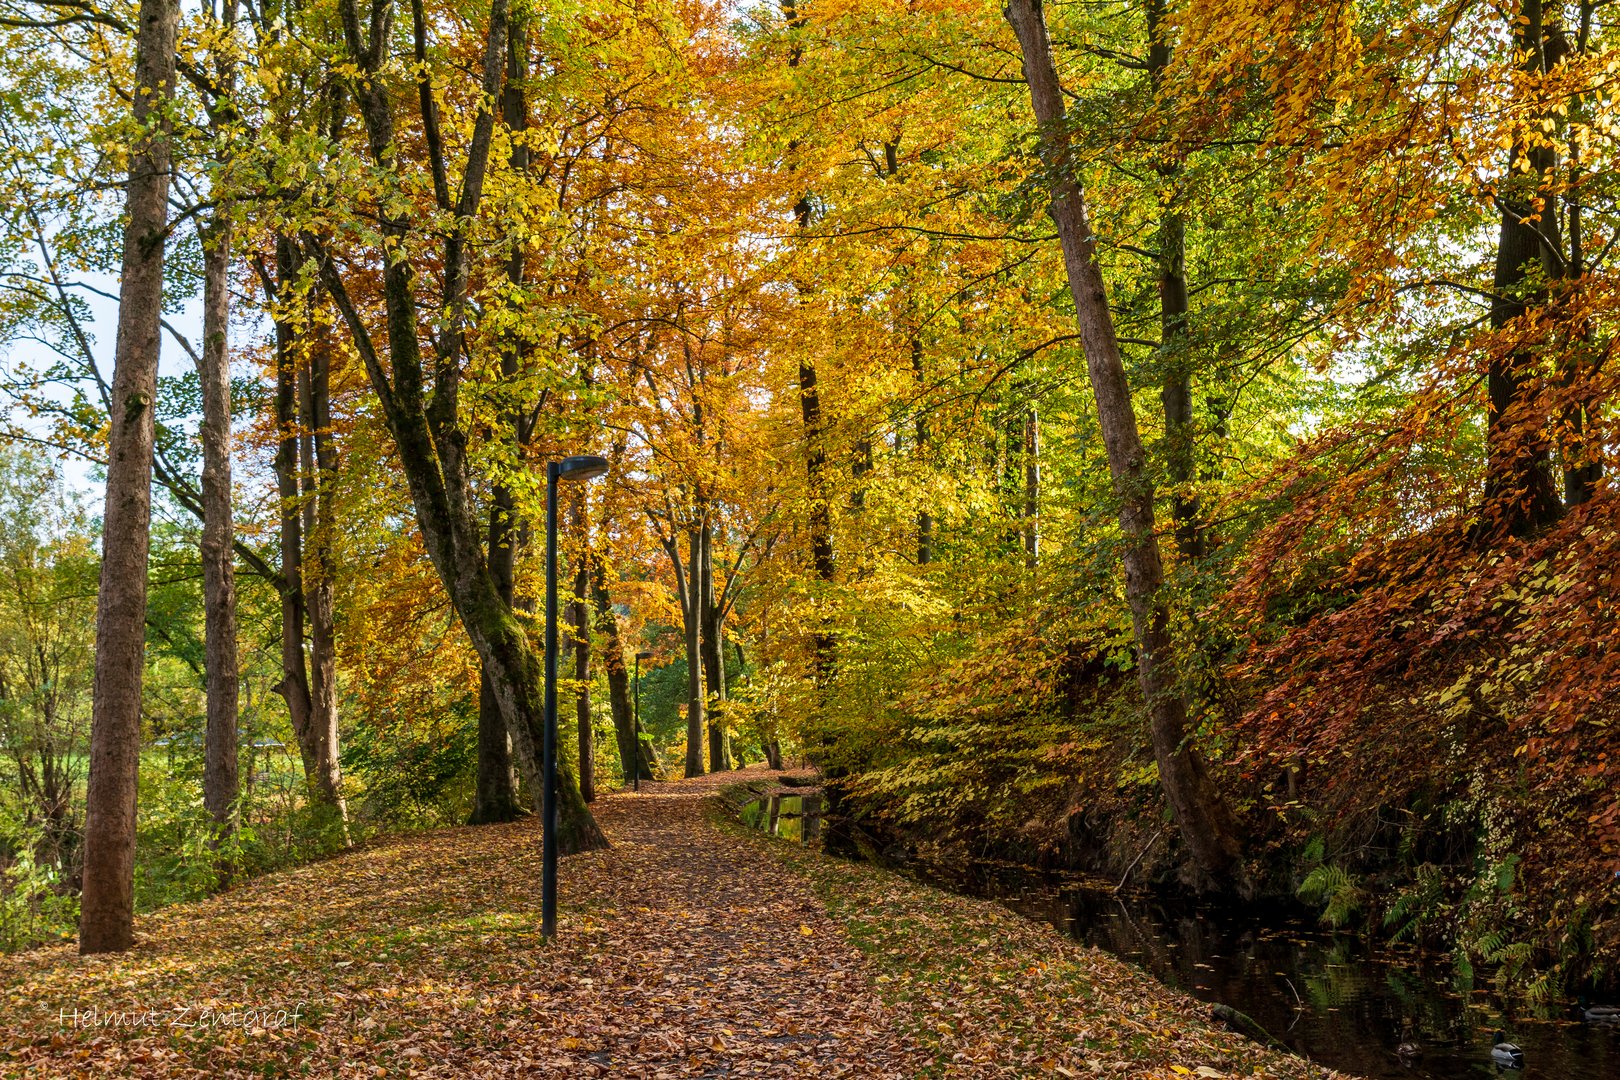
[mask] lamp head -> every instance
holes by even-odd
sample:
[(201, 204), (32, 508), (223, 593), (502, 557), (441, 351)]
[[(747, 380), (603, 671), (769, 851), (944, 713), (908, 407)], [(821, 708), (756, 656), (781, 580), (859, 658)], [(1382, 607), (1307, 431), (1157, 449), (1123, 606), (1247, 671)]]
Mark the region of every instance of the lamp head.
[(638, 660), (645, 660), (653, 658), (654, 654), (650, 651), (640, 651), (635, 654), (635, 658)]
[(586, 481), (605, 474), (609, 468), (609, 464), (605, 458), (595, 455), (581, 455), (564, 458), (557, 466), (558, 479), (565, 481)]

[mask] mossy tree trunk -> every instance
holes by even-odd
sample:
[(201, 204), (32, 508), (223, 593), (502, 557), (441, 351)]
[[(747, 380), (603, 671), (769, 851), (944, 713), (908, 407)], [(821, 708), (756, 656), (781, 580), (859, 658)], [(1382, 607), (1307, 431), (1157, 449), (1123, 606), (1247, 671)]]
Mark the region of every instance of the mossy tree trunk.
[[(304, 235), (364, 364), (398, 454), (427, 553), (479, 655), (529, 787), (537, 801), (543, 790), (539, 749), (543, 735), (544, 685), (540, 661), (511, 605), (501, 595), (487, 562), (458, 403), (465, 349), (470, 229), (481, 203), (497, 116), (487, 105), (476, 114), (467, 143), (459, 195), (452, 197), (433, 87), (427, 77), (427, 17), (422, 4), (412, 4), (412, 31), (419, 72), (418, 117), (439, 209), (454, 224), (443, 238), (439, 310), (430, 312), (419, 301), (413, 270), (406, 260), (379, 257), (385, 327), (379, 340), (347, 293), (340, 268), (314, 235)], [(397, 158), (395, 110), (402, 100), (383, 71), (390, 38), (386, 16), (363, 19), (358, 0), (340, 0), (338, 10), (348, 56), (357, 73), (352, 86), (373, 163), (382, 175), (400, 179), (407, 166)], [(559, 763), (558, 845), (564, 854), (605, 846), (607, 841), (582, 798), (572, 771)], [(508, 15), (507, 0), (491, 0), (480, 79), (486, 103), (498, 100), (506, 68)], [(423, 231), (435, 226), (389, 209), (376, 222), (386, 245), (424, 241)], [(418, 330), (425, 322), (439, 325), (429, 366), (425, 361)]]

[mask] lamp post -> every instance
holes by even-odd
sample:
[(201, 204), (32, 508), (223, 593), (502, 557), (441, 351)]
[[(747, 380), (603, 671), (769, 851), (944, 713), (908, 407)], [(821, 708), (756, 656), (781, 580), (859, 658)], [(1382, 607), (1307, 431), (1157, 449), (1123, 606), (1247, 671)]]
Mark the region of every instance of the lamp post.
[(556, 690), (558, 659), (557, 536), (557, 497), (559, 480), (584, 482), (607, 472), (609, 463), (600, 456), (571, 456), (547, 465), (546, 538), (546, 615), (544, 685), (542, 839), (542, 935), (549, 940), (556, 934), (557, 850), (557, 729)]
[(640, 776), (640, 763), (641, 729), (639, 720), (640, 702), (640, 668), (642, 660), (652, 658), (653, 653), (649, 651), (640, 651), (635, 654), (635, 698), (634, 721), (635, 750), (634, 763), (634, 790), (639, 792)]

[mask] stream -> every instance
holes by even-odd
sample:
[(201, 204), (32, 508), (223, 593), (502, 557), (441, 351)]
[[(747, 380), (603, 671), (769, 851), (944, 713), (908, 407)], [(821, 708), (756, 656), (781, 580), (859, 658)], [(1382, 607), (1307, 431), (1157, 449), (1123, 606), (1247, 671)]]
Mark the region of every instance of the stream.
[[(1550, 1080), (1620, 1080), (1620, 1026), (1582, 1023), (1572, 1003), (1557, 1003), (1539, 1016), (1510, 1008), (1486, 988), (1460, 989), (1450, 961), (1386, 943), (1369, 943), (1347, 934), (1334, 934), (1265, 906), (1239, 911), (1181, 904), (1142, 894), (1114, 896), (1110, 887), (1052, 880), (1020, 868), (978, 866), (965, 870), (928, 866), (913, 868), (913, 876), (961, 893), (993, 899), (1026, 916), (1050, 923), (1072, 938), (1131, 961), (1161, 981), (1205, 1001), (1223, 1003), (1248, 1014), (1285, 1043), (1316, 1062), (1361, 1077), (1448, 1080), (1499, 1075)], [(1493, 1033), (1500, 1027), (1523, 1051), (1524, 1069), (1501, 1070), (1490, 1061)], [(1408, 1065), (1393, 1052), (1404, 1038), (1414, 1040), (1424, 1053)]]
[[(1514, 1008), (1484, 987), (1461, 988), (1449, 960), (1393, 944), (1365, 941), (1353, 935), (1332, 933), (1274, 906), (1254, 905), (1240, 910), (1195, 904), (1142, 893), (1114, 895), (1111, 886), (1055, 878), (1016, 865), (983, 863), (950, 866), (912, 862), (899, 872), (957, 893), (997, 901), (1024, 916), (1049, 923), (1072, 938), (1132, 962), (1162, 982), (1210, 1003), (1222, 1003), (1247, 1014), (1280, 1040), (1313, 1061), (1353, 1075), (1378, 1080), (1452, 1080), (1496, 1076), (1544, 1080), (1620, 1080), (1620, 1026), (1582, 1023), (1573, 1003), (1559, 1002), (1536, 1012)], [(751, 802), (741, 813), (746, 824), (800, 843), (819, 834), (820, 797), (779, 796)], [(1523, 1050), (1523, 1069), (1502, 1069), (1492, 1062), (1491, 1048), (1497, 1028)], [(1394, 1049), (1407, 1039), (1419, 1045), (1422, 1057), (1403, 1062)]]

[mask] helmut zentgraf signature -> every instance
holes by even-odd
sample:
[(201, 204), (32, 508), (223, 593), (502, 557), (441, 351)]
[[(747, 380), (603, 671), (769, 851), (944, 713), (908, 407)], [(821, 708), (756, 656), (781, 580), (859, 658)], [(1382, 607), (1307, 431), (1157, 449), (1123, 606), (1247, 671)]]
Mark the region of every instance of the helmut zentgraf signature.
[(60, 1008), (58, 1020), (62, 1026), (78, 1029), (95, 1028), (235, 1028), (247, 1031), (299, 1028), (305, 1003), (299, 1002), (289, 1007), (251, 1006), (224, 1008), (209, 1006), (179, 1004), (163, 1010), (104, 1010), (97, 1006)]

